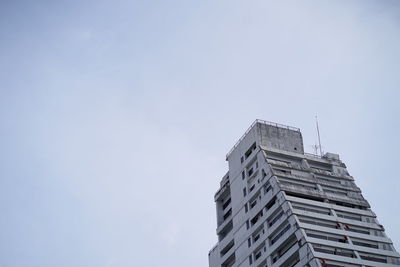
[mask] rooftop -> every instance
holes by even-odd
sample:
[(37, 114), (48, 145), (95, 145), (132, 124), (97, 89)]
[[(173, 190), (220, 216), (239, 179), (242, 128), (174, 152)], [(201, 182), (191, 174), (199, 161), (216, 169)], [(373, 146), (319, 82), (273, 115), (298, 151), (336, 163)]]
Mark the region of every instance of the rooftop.
[(287, 129), (300, 132), (300, 129), (295, 127), (285, 125), (273, 122), (257, 119), (256, 119), (246, 131), (242, 136), (235, 144), (232, 148), (226, 155), (226, 160), (229, 156), (239, 144), (251, 130), (257, 123), (266, 125), (273, 126), (280, 128)]

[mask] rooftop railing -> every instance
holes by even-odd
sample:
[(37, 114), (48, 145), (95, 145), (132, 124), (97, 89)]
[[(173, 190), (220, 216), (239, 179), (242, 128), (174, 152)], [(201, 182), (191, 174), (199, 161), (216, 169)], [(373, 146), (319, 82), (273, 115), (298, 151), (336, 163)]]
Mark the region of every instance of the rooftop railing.
[(300, 132), (300, 129), (296, 127), (289, 126), (264, 120), (256, 119), (246, 131), (242, 136), (235, 144), (232, 148), (226, 155), (226, 159), (228, 158), (230, 154), (234, 151), (239, 144), (251, 130), (257, 123), (261, 123), (262, 124), (276, 127), (290, 130)]
[(323, 157), (317, 154), (308, 153), (304, 153), (305, 157), (306, 156), (315, 158), (320, 159)]

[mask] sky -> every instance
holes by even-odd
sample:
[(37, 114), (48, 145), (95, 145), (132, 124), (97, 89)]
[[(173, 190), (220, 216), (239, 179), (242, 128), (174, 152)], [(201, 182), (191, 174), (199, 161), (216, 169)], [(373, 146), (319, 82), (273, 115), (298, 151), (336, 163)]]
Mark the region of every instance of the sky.
[(400, 180), (397, 168), (400, 145), (399, 93), (400, 74), (400, 1), (347, 0), (327, 1), (214, 0), (192, 1), (185, 0), (45, 1), (1, 0), (0, 8), (0, 267), (164, 266), (169, 267), (208, 266), (208, 252), (217, 241), (214, 194), (228, 167), (224, 156), (255, 119), (263, 119), (301, 128), (306, 150), (310, 153), (316, 141), (315, 116), (318, 114), (323, 150), (340, 154), (398, 251), (400, 247), (400, 217), (398, 213)]

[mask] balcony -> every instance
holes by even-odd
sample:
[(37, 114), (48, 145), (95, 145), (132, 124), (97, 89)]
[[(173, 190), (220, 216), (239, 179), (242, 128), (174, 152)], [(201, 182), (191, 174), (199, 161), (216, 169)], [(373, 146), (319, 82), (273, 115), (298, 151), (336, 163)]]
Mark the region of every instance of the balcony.
[(220, 189), (216, 192), (214, 196), (214, 200), (216, 201), (227, 192), (229, 191), (226, 191), (230, 189), (230, 185), (229, 180), (227, 180)]
[(296, 185), (288, 184), (284, 184), (280, 183), (280, 188), (285, 191), (296, 193), (304, 195), (308, 197), (313, 197), (321, 199), (327, 199), (339, 202), (349, 203), (358, 206), (366, 207), (369, 208), (370, 206), (368, 202), (364, 199), (358, 198), (357, 199), (348, 197), (349, 196), (342, 196), (323, 192), (318, 190), (310, 189)]
[(304, 195), (311, 196), (318, 198), (325, 198), (326, 196), (324, 193), (318, 190), (314, 189), (309, 189), (295, 185), (284, 184), (280, 183), (279, 185), (282, 190), (291, 192), (295, 193), (299, 193)]

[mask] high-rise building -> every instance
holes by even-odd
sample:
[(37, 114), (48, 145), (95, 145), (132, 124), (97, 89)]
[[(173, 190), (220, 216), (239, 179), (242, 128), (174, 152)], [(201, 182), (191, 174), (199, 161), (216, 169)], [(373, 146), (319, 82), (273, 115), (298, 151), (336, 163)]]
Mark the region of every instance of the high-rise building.
[(294, 266), (323, 267), (400, 266), (400, 254), (396, 252), (391, 241), (386, 235), (383, 227), (377, 220), (376, 215), (370, 208), (369, 203), (365, 200), (338, 154), (326, 153), (322, 156), (304, 153), (303, 140), (299, 129), (274, 123), (256, 120), (227, 155), (226, 159), (229, 164), (229, 170), (222, 179), (219, 190), (215, 193), (218, 243), (209, 253), (209, 267), (244, 267), (253, 266), (257, 267)]

